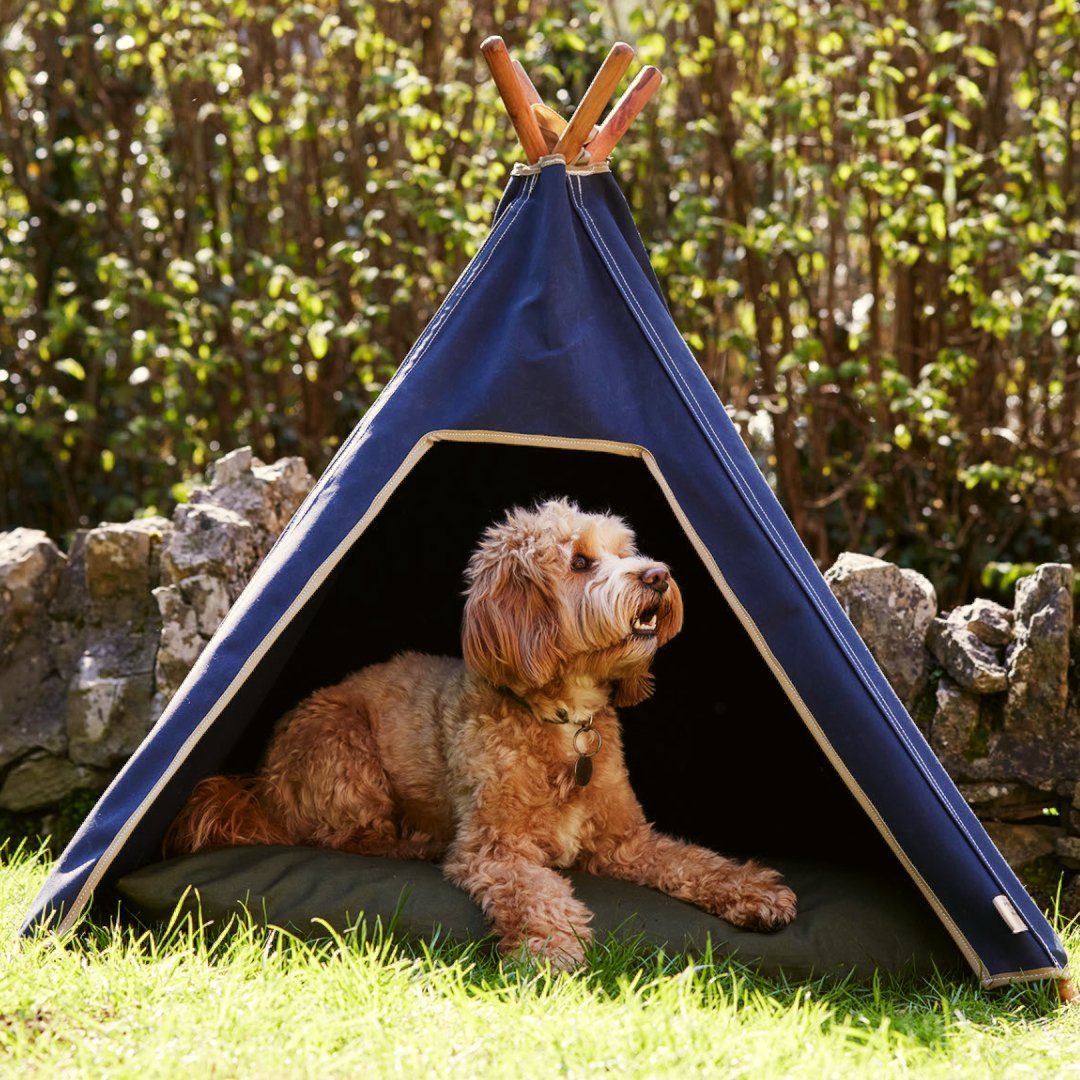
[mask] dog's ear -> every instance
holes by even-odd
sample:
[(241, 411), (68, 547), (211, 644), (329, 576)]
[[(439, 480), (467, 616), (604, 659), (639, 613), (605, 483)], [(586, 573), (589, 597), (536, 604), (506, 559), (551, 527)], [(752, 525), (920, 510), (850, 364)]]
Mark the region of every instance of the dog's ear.
[(619, 678), (614, 685), (612, 704), (617, 708), (635, 705), (651, 696), (654, 689), (654, 676), (647, 666), (634, 670)]
[(470, 586), (465, 607), (462, 631), (463, 656), (468, 667), (495, 685), (519, 690), (541, 688), (553, 679), (563, 658), (557, 646), (559, 623), (555, 604), (540, 568), (530, 566), (517, 552), (504, 553), (498, 558), (486, 558), (482, 550), (474, 558), (469, 570)]

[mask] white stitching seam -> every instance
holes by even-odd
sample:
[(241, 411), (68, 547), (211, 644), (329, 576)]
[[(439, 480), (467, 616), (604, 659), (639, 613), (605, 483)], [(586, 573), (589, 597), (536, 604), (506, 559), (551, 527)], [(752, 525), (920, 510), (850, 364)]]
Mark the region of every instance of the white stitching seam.
[[(581, 177), (568, 177), (569, 187), (585, 224), (609, 270), (621, 283), (620, 291), (640, 316), (639, 323), (654, 346), (654, 351), (673, 380), (682, 387), (692, 400), (691, 408), (707, 432), (710, 443), (727, 464), (727, 470), (758, 522), (773, 539), (788, 566), (800, 580), (815, 607), (832, 631), (837, 642), (861, 675), (865, 686), (878, 704), (893, 730), (907, 748), (918, 769), (937, 794), (945, 809), (966, 838), (987, 872), (998, 887), (1008, 895), (1009, 891), (1000, 879), (949, 802), (941, 788), (924, 764), (914, 745), (900, 727), (888, 703), (878, 691), (865, 667), (844, 639), (840, 630), (826, 608), (817, 597), (809, 580), (798, 565), (783, 537), (776, 529), (734, 460), (723, 445), (689, 384), (678, 370), (674, 360), (627, 281), (586, 206)], [(1052, 962), (1056, 962), (1052, 952), (1036, 929), (1029, 924), (1029, 928)]]

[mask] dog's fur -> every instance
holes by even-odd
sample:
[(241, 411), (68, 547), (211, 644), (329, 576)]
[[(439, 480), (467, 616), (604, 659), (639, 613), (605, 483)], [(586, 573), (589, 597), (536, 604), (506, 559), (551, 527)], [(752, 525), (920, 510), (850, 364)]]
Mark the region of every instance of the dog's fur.
[[(170, 854), (238, 844), (303, 844), (371, 855), (443, 860), (444, 874), (476, 899), (493, 923), (504, 951), (523, 949), (563, 967), (582, 962), (591, 915), (556, 868), (571, 867), (654, 887), (744, 927), (773, 930), (791, 921), (796, 899), (773, 870), (734, 861), (652, 830), (630, 787), (615, 706), (635, 704), (653, 691), (649, 668), (656, 651), (682, 628), (682, 599), (666, 567), (636, 553), (633, 533), (617, 517), (585, 514), (569, 501), (555, 500), (530, 509), (516, 508), (486, 532), (468, 564), (462, 660), (406, 653), (312, 694), (279, 722), (260, 773), (250, 777), (211, 777), (198, 785), (165, 840)], [(576, 783), (574, 735), (589, 718), (602, 739), (590, 783)], [(580, 734), (577, 749), (593, 749), (595, 734)]]

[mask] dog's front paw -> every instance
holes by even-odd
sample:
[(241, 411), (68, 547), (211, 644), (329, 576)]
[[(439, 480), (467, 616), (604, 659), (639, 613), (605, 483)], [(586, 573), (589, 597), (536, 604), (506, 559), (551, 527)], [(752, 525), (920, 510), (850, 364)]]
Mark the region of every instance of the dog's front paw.
[(587, 930), (579, 933), (552, 931), (545, 935), (530, 933), (523, 939), (512, 940), (504, 939), (499, 948), (508, 958), (531, 962), (548, 963), (554, 971), (571, 971), (585, 965), (585, 951), (591, 940), (591, 935)]
[(775, 871), (749, 864), (741, 868), (740, 872), (725, 881), (707, 908), (737, 927), (758, 931), (776, 931), (789, 924), (795, 918), (797, 903), (794, 892), (779, 882), (779, 874)]
[(758, 931), (776, 931), (787, 925), (794, 919), (796, 912), (796, 896), (790, 888), (777, 884), (768, 887), (753, 889), (737, 894), (720, 914), (724, 918), (738, 927)]

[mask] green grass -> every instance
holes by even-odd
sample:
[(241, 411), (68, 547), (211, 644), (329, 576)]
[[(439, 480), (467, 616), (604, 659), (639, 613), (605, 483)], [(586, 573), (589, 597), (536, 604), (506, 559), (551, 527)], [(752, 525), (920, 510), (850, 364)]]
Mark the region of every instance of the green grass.
[[(80, 927), (59, 948), (49, 937), (20, 942), (13, 936), (47, 870), (45, 857), (16, 852), (0, 864), (0, 1073), (13, 1076), (214, 1077), (446, 1076), (662, 1076), (799, 1077), (916, 1075), (920, 1077), (1080, 1077), (1080, 1007), (1059, 1011), (1052, 986), (1036, 985), (986, 993), (973, 984), (910, 982), (877, 985), (791, 984), (758, 978), (728, 966), (626, 948), (599, 948), (589, 972), (562, 976), (494, 962), (484, 948), (441, 945), (413, 949), (376, 938), (339, 937), (312, 944), (244, 925), (217, 937), (182, 925), (152, 937), (129, 929)], [(1080, 951), (1080, 934), (1072, 927), (1065, 935), (1075, 967)]]

